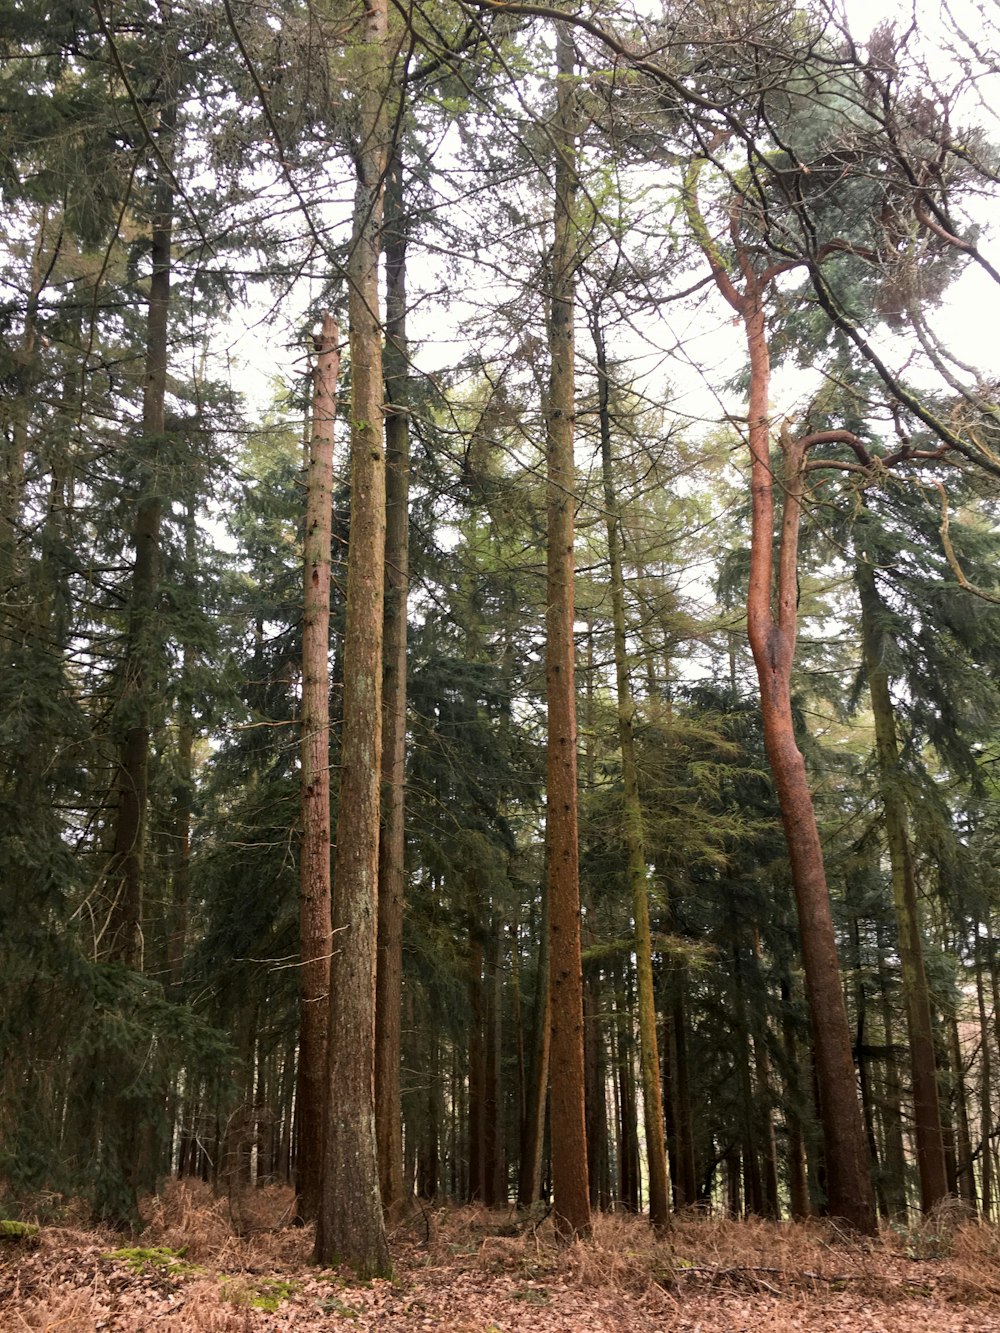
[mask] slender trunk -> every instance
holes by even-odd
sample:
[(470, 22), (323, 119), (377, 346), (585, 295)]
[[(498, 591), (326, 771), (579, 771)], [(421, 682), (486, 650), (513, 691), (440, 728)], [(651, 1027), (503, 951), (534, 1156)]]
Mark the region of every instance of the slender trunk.
[(575, 274), (578, 261), (574, 198), (576, 185), (576, 110), (573, 86), (574, 58), (572, 39), (565, 25), (557, 26), (557, 109), (552, 128), (556, 157), (555, 237), (551, 254), (552, 294), (549, 332), (551, 368), (550, 397), (547, 426), (548, 568), (546, 671), (548, 714), (547, 757), (547, 838), (551, 1012), (551, 1117), (556, 1131), (551, 1137), (554, 1208), (557, 1230), (566, 1237), (588, 1234), (591, 1227), (586, 1146), (577, 804), (577, 734), (574, 675), (574, 434), (575, 400), (574, 330)]
[(891, 1000), (889, 976), (885, 958), (886, 946), (883, 928), (876, 925), (876, 936), (883, 1036), (883, 1086), (880, 1104), (882, 1129), (885, 1190), (890, 1214), (894, 1220), (905, 1222), (908, 1211), (906, 1193), (906, 1158), (903, 1133), (900, 1078), (895, 1046), (894, 1023)]
[(469, 966), (468, 987), (470, 1012), (468, 1050), (468, 1126), (469, 1200), (484, 1201), (485, 1112), (486, 1080), (486, 1065), (484, 1040), (483, 953), (479, 923), (471, 919), (469, 930)]
[(430, 1056), (427, 1066), (427, 1087), (425, 1097), (425, 1115), (419, 1142), (416, 1170), (417, 1177), (416, 1186), (419, 1197), (428, 1200), (436, 1197), (438, 1190), (441, 1105), (439, 1051), (440, 1045), (437, 1033), (430, 1032)]
[(334, 429), (339, 368), (339, 328), (330, 315), (324, 313), (321, 333), (316, 338), (317, 363), (314, 371), (311, 442), (308, 462), (304, 548), (304, 605), (300, 742), (301, 759), (300, 938), (300, 1048), (298, 1074), (299, 1148), (297, 1183), (299, 1217), (313, 1221), (318, 1211), (323, 1161), (323, 1122), (326, 1073), (331, 935), (331, 832), (329, 660)]
[(619, 1200), (626, 1211), (637, 1212), (639, 1208), (639, 1154), (636, 1092), (632, 1059), (632, 1040), (633, 1020), (626, 975), (628, 963), (624, 961), (620, 964), (618, 983), (616, 990), (615, 1065), (617, 1092), (619, 1162), (618, 1183)]
[[(760, 1022), (752, 1025), (753, 1054), (757, 1083), (761, 1125), (764, 1207), (765, 1215), (776, 1220), (780, 1217), (777, 1148), (772, 1107), (773, 1097), (767, 1041), (767, 1009), (760, 1010)], [(754, 925), (752, 933), (753, 960), (758, 976), (763, 972), (763, 951), (759, 929)]]
[(484, 1040), (483, 1153), (482, 1174), (483, 1200), (488, 1209), (506, 1205), (506, 1197), (501, 1197), (503, 1152), (502, 1104), (502, 973), (500, 962), (502, 955), (502, 939), (498, 922), (492, 922), (485, 973)]
[(986, 941), (979, 935), (977, 926), (976, 945), (976, 986), (980, 1028), (980, 1109), (981, 1205), (983, 1218), (989, 1222), (993, 1208), (994, 1186), (991, 1142), (992, 1138), (992, 1079), (991, 1036), (986, 1009), (983, 952)]
[(994, 1035), (998, 1053), (1000, 1053), (1000, 960), (989, 914), (987, 913), (985, 924), (992, 1000)]
[[(180, 987), (186, 950), (191, 879), (191, 831), (194, 809), (194, 772), (193, 763), (195, 728), (193, 697), (193, 677), (196, 655), (192, 645), (185, 642), (182, 652), (182, 668), (178, 706), (176, 773), (174, 784), (172, 877), (172, 898), (167, 943), (167, 970), (170, 988), (176, 993)], [(194, 595), (196, 583), (196, 500), (191, 496), (188, 500), (185, 517), (185, 577), (190, 595)]]
[(352, 246), (348, 263), (351, 370), (351, 513), (347, 581), (341, 769), (334, 889), (333, 932), (337, 948), (331, 961), (327, 1092), (323, 1178), (316, 1241), (316, 1260), (326, 1266), (345, 1261), (363, 1278), (391, 1274), (380, 1193), (375, 1128), (374, 1061), (379, 829), (382, 732), (382, 657), (385, 561), (385, 461), (382, 410), (384, 393), (378, 280), (384, 180), (387, 163), (389, 62), (387, 47), (387, 0), (367, 0), (357, 51), (360, 123)]
[(854, 904), (850, 920), (850, 936), (853, 954), (855, 1016), (856, 1025), (855, 1048), (864, 1127), (873, 1169), (877, 1205), (880, 1216), (889, 1217), (889, 1207), (883, 1184), (883, 1174), (880, 1169), (869, 1061), (867, 1025), (867, 992), (861, 946), (860, 926), (856, 904)]
[(666, 1155), (659, 1061), (644, 832), (634, 737), (635, 708), (628, 672), (622, 541), (613, 471), (609, 385), (605, 344), (599, 317), (595, 311), (592, 324), (598, 371), (598, 393), (603, 485), (605, 501), (617, 695), (618, 730), (623, 782), (623, 829), (626, 851), (626, 870), (634, 923), (640, 1044), (640, 1062), (648, 1168), (650, 1219), (655, 1226), (665, 1226), (670, 1215), (670, 1194)]
[(743, 974), (744, 968), (738, 942), (734, 942), (731, 965), (736, 1046), (735, 1055), (738, 1062), (737, 1081), (739, 1087), (745, 1208), (747, 1213), (762, 1216), (764, 1212), (764, 1197), (756, 1137), (755, 1099), (750, 1065), (751, 1045)]
[(386, 342), (384, 356), (386, 398), (389, 408), (386, 420), (386, 572), (384, 624), (383, 701), (383, 823), (380, 842), (375, 1076), (376, 1118), (382, 1201), (388, 1217), (394, 1218), (403, 1204), (400, 1013), (401, 1009), (405, 872), (405, 772), (409, 482), (408, 349), (406, 327), (406, 235), (403, 211), (403, 174), (398, 148), (391, 159), (386, 184), (386, 216), (384, 234), (386, 281)]
[(876, 755), (890, 861), (907, 1024), (914, 1103), (914, 1123), (922, 1209), (927, 1212), (947, 1195), (947, 1188), (929, 991), (924, 964), (918, 905), (894, 715), (883, 648), (881, 623), (885, 616), (872, 565), (862, 554), (856, 562), (855, 577), (860, 596), (863, 648), (876, 736)]
[(676, 1142), (677, 1173), (676, 1178), (678, 1208), (695, 1205), (698, 1197), (692, 1108), (691, 1105), (685, 991), (687, 967), (680, 963), (675, 969), (675, 993), (670, 1009), (669, 1039), (670, 1043), (670, 1082), (674, 1111)]
[(954, 1094), (955, 1115), (957, 1120), (956, 1149), (958, 1194), (975, 1212), (978, 1206), (977, 1189), (972, 1151), (971, 1134), (968, 1113), (968, 1093), (966, 1088), (964, 1062), (959, 1031), (957, 1014), (953, 1009), (947, 1020), (949, 1053)]
[[(162, 513), (160, 462), (165, 423), (173, 213), (174, 198), (170, 174), (160, 169), (151, 228), (151, 271), (148, 305), (142, 423), (142, 466), (132, 536), (134, 554), (122, 691), (118, 711), (123, 731), (117, 764), (114, 833), (111, 859), (106, 874), (109, 914), (103, 945), (108, 958), (135, 969), (142, 967), (142, 896), (151, 719), (152, 667), (160, 639), (157, 611), (161, 566), (160, 534)], [(160, 161), (171, 161), (176, 108), (169, 97), (163, 108), (158, 139)]]
[(791, 1008), (791, 984), (783, 978), (781, 984), (782, 1016), (782, 1043), (788, 1072), (784, 1102), (786, 1131), (788, 1142), (787, 1172), (790, 1214), (793, 1220), (803, 1220), (811, 1213), (806, 1163), (806, 1141), (800, 1108), (804, 1100), (802, 1092), (801, 1064)]
[[(160, 587), (163, 471), (160, 464), (165, 426), (173, 212), (173, 189), (169, 171), (157, 165), (150, 227), (151, 269), (148, 300), (138, 488), (131, 538), (133, 559), (120, 689), (114, 723), (118, 748), (113, 784), (115, 809), (106, 833), (109, 854), (103, 878), (106, 912), (98, 943), (105, 960), (136, 970), (143, 969), (143, 905), (150, 741), (153, 722), (154, 669), (162, 648), (162, 632), (157, 612)], [(108, 1059), (104, 1073), (108, 1093), (95, 1119), (103, 1164), (94, 1202), (100, 1218), (120, 1229), (134, 1230), (138, 1217), (138, 1195), (155, 1185), (156, 1163), (152, 1147), (152, 1127), (157, 1111), (153, 1096), (136, 1094), (136, 1069), (131, 1052), (122, 1047)], [(160, 118), (157, 161), (172, 161), (176, 106), (168, 89)]]
[(589, 1193), (592, 1208), (605, 1208), (603, 1189), (607, 1176), (607, 1141), (606, 1064), (603, 1029), (601, 1022), (601, 973), (597, 967), (588, 970), (584, 980), (584, 998), (587, 1126)]
[(742, 1183), (742, 1172), (740, 1150), (735, 1146), (731, 1146), (726, 1152), (724, 1160), (726, 1171), (727, 1214), (730, 1218), (739, 1219), (743, 1214)]
[(517, 1202), (520, 1208), (529, 1208), (541, 1198), (541, 1192), (546, 1115), (547, 1110), (551, 1043), (551, 988), (549, 982), (548, 890), (543, 884), (540, 920), (540, 942), (534, 1018), (534, 1039), (531, 1064), (531, 1075), (521, 1147)]

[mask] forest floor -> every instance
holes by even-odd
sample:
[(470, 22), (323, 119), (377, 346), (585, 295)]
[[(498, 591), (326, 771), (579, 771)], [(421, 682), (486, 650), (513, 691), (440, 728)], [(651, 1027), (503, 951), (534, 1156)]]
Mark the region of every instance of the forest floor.
[(778, 1224), (685, 1217), (658, 1239), (641, 1219), (617, 1215), (597, 1218), (592, 1242), (558, 1245), (549, 1220), (525, 1228), (511, 1215), (468, 1208), (419, 1211), (391, 1235), (396, 1280), (360, 1284), (343, 1272), (318, 1269), (310, 1263), (311, 1232), (289, 1226), (291, 1192), (273, 1187), (255, 1192), (238, 1203), (212, 1198), (205, 1187), (174, 1184), (147, 1208), (147, 1229), (125, 1249), (121, 1237), (64, 1224), (44, 1226), (34, 1247), (0, 1244), (0, 1331), (44, 1330), (50, 1333), (194, 1333), (354, 1333), (437, 1330), (470, 1333), (799, 1333), (1000, 1333), (1000, 1231), (945, 1212), (902, 1235), (887, 1231), (878, 1241), (860, 1241), (827, 1224)]

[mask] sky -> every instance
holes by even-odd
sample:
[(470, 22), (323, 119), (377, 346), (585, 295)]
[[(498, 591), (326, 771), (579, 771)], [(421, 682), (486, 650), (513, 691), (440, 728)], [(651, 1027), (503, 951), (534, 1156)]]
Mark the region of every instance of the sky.
[[(633, 356), (637, 367), (647, 367), (651, 384), (671, 382), (674, 408), (711, 420), (734, 407), (733, 401), (721, 402), (717, 386), (737, 371), (743, 353), (739, 331), (732, 327), (731, 312), (711, 293), (669, 331), (661, 325), (653, 334), (653, 347), (642, 345), (637, 334), (631, 341), (622, 340), (615, 352)], [(294, 384), (306, 367), (304, 328), (265, 322), (274, 298), (257, 293), (247, 308), (235, 308), (216, 357), (225, 359), (233, 384), (245, 394), (252, 413), (262, 414), (273, 405), (276, 378)], [(915, 23), (932, 69), (952, 79), (964, 52), (954, 38), (954, 31), (966, 32), (983, 52), (1000, 36), (1000, 13), (994, 0), (948, 0), (947, 7), (924, 0), (842, 0), (854, 35), (863, 37), (883, 18), (892, 18), (902, 29)], [(935, 327), (960, 360), (974, 364), (993, 356), (994, 339), (983, 336), (992, 328), (993, 301), (984, 304), (983, 273), (971, 268), (948, 292), (934, 319)], [(449, 310), (433, 300), (425, 301), (410, 318), (417, 370), (431, 374), (452, 363), (459, 319), (474, 309), (468, 301), (454, 295)], [(992, 118), (998, 143), (1000, 135), (996, 112), (1000, 104), (1000, 88), (984, 87), (982, 80), (968, 91), (956, 113), (980, 122)], [(449, 282), (439, 259), (421, 258), (417, 249), (413, 259), (412, 289), (436, 290)], [(787, 377), (776, 385), (776, 413), (788, 411), (809, 389), (809, 380)], [(318, 279), (303, 279), (289, 293), (286, 308), (302, 311), (319, 290)], [(1000, 218), (991, 215), (997, 205), (993, 202), (974, 219), (986, 232), (982, 248), (996, 252)], [(332, 207), (347, 221), (350, 195), (341, 182), (334, 191), (339, 201)], [(711, 367), (708, 377), (685, 364), (686, 357)], [(672, 342), (682, 350), (679, 357), (664, 354)], [(581, 355), (590, 355), (586, 339), (581, 337)], [(496, 286), (486, 289), (489, 297), (497, 295)], [(991, 15), (992, 37), (985, 29)], [(463, 206), (456, 201), (450, 206), (457, 212)]]

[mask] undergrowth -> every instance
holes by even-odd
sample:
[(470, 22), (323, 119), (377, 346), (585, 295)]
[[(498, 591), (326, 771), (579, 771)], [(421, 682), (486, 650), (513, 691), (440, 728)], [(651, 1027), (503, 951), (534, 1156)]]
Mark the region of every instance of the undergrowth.
[[(957, 1207), (939, 1210), (904, 1230), (885, 1228), (878, 1239), (859, 1238), (823, 1220), (782, 1224), (756, 1219), (737, 1221), (695, 1213), (680, 1216), (661, 1234), (635, 1215), (596, 1214), (592, 1239), (567, 1245), (556, 1236), (551, 1217), (464, 1207), (416, 1207), (389, 1238), (399, 1278), (397, 1284), (358, 1284), (346, 1273), (316, 1269), (311, 1263), (312, 1229), (289, 1226), (294, 1201), (290, 1189), (270, 1185), (243, 1202), (236, 1226), (228, 1203), (199, 1182), (174, 1182), (144, 1206), (145, 1228), (133, 1247), (112, 1249), (109, 1236), (70, 1228), (43, 1228), (36, 1255), (4, 1256), (0, 1277), (13, 1273), (18, 1306), (6, 1304), (0, 1286), (0, 1326), (77, 1333), (148, 1326), (144, 1321), (106, 1322), (117, 1301), (162, 1302), (148, 1322), (165, 1333), (258, 1333), (258, 1329), (327, 1329), (330, 1318), (359, 1329), (382, 1327), (373, 1312), (379, 1300), (409, 1301), (415, 1312), (441, 1304), (435, 1327), (458, 1330), (537, 1326), (574, 1327), (557, 1321), (568, 1299), (587, 1309), (611, 1298), (636, 1308), (697, 1309), (704, 1332), (740, 1325), (711, 1322), (733, 1303), (750, 1311), (767, 1306), (769, 1330), (828, 1327), (815, 1322), (817, 1310), (844, 1309), (846, 1318), (853, 1309), (898, 1310), (907, 1327), (945, 1328), (940, 1311), (975, 1306), (975, 1328), (1000, 1329), (1000, 1230), (975, 1221)], [(488, 1309), (478, 1323), (450, 1322), (452, 1292), (487, 1291), (506, 1304), (506, 1321)], [(938, 1310), (923, 1322), (914, 1309)]]

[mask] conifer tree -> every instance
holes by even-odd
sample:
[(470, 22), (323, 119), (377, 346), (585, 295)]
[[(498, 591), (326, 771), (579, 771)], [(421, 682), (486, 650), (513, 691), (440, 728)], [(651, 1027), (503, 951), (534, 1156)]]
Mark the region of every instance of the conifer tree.
[(382, 657), (385, 553), (385, 460), (380, 302), (378, 278), (385, 181), (388, 160), (390, 64), (387, 7), (383, 0), (371, 0), (362, 13), (362, 41), (356, 52), (359, 69), (355, 195), (351, 251), (347, 267), (351, 373), (351, 506), (344, 646), (344, 698), (334, 886), (333, 939), (329, 994), (327, 1091), (323, 1174), (315, 1253), (320, 1263), (349, 1262), (361, 1276), (387, 1276), (391, 1271), (380, 1195), (375, 1131), (374, 1064), (379, 822), (382, 738)]
[(547, 414), (548, 470), (548, 596), (546, 658), (548, 716), (547, 847), (551, 1024), (550, 1091), (551, 1123), (559, 1129), (552, 1135), (554, 1205), (560, 1230), (569, 1236), (589, 1234), (590, 1224), (585, 1119), (577, 807), (577, 738), (574, 653), (574, 570), (573, 547), (575, 477), (573, 445), (576, 404), (574, 349), (575, 280), (578, 259), (575, 207), (577, 118), (575, 108), (573, 42), (564, 25), (557, 27), (557, 114), (552, 126), (555, 161), (554, 240), (550, 262), (552, 284), (550, 322), (551, 381)]

